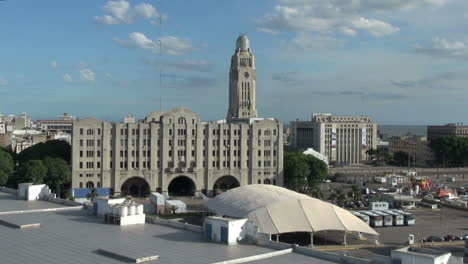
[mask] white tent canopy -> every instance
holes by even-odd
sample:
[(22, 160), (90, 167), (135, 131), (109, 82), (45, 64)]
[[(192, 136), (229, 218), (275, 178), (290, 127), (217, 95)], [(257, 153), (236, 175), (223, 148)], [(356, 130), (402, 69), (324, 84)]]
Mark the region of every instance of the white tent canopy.
[(272, 185), (247, 185), (230, 190), (209, 201), (207, 205), (209, 209), (220, 215), (225, 215), (240, 218), (247, 218), (257, 224), (260, 233), (272, 234), (276, 234), (292, 232), (303, 232), (336, 231), (359, 232), (365, 233), (373, 235), (379, 235), (375, 231), (360, 219), (352, 214), (348, 211), (337, 206), (284, 188)]

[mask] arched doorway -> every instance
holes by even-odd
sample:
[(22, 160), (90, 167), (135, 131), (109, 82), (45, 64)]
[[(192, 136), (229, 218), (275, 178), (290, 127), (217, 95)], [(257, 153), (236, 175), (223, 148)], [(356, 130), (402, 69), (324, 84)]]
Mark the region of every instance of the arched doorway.
[(132, 177), (125, 181), (122, 185), (121, 190), (121, 194), (124, 195), (129, 195), (135, 197), (147, 197), (150, 193), (150, 187), (146, 180), (142, 178), (138, 177)]
[(171, 181), (168, 187), (168, 192), (170, 196), (193, 196), (195, 195), (196, 187), (194, 182), (189, 177), (185, 176), (178, 176)]
[(92, 181), (88, 181), (86, 184), (86, 188), (94, 188), (94, 183)]
[(216, 191), (221, 191), (223, 192), (240, 186), (240, 184), (238, 180), (234, 177), (229, 175), (227, 175), (218, 179), (213, 186), (213, 190)]

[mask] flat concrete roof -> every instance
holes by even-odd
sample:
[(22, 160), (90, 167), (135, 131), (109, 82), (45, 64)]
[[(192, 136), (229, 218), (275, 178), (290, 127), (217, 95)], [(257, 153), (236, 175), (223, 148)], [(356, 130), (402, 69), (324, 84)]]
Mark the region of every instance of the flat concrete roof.
[(330, 262), (325, 260), (314, 258), (300, 254), (295, 253), (291, 253), (289, 254), (283, 255), (265, 259), (249, 262), (247, 263), (252, 264), (284, 264), (288, 263), (301, 264), (327, 264), (336, 263), (334, 262)]
[(69, 206), (49, 202), (45, 201), (39, 201), (41, 200), (34, 201), (18, 200), (16, 195), (11, 194), (0, 191), (0, 212), (16, 211), (44, 209), (51, 208), (58, 208), (67, 207)]
[[(120, 253), (125, 252), (128, 256), (137, 257), (159, 256), (159, 260), (150, 263), (179, 264), (184, 263), (201, 264), (212, 263), (258, 255), (275, 251), (276, 250), (250, 245), (234, 245), (230, 246), (206, 241), (200, 233), (179, 230), (164, 226), (151, 224), (123, 226), (104, 224), (103, 219), (92, 216), (85, 210), (75, 210), (71, 211), (61, 211), (19, 214), (0, 215), (0, 219), (13, 223), (25, 224), (40, 223), (40, 226), (22, 229), (15, 228), (5, 225), (0, 225), (0, 246), (2, 250), (1, 263), (34, 263), (38, 264), (95, 263), (128, 263), (128, 260), (119, 260), (103, 253), (102, 251)], [(16, 200), (14, 196), (0, 192), (0, 210), (9, 210), (16, 211), (20, 208), (24, 210), (33, 209), (44, 209), (61, 205), (43, 201), (35, 201), (31, 202)], [(274, 257), (253, 263), (331, 263), (305, 256), (292, 253), (282, 256)]]

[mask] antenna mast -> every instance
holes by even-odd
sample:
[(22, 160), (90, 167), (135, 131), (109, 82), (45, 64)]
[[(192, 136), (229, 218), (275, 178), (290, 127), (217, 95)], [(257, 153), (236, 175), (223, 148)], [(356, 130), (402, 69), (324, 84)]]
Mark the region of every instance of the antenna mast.
[(160, 64), (159, 68), (160, 94), (159, 100), (160, 106), (160, 111), (162, 111), (162, 94), (163, 90), (162, 81), (162, 69), (163, 65), (162, 58), (162, 43), (161, 39), (162, 33), (162, 16), (160, 13), (159, 17), (160, 27), (160, 34), (158, 42), (159, 42), (159, 54)]

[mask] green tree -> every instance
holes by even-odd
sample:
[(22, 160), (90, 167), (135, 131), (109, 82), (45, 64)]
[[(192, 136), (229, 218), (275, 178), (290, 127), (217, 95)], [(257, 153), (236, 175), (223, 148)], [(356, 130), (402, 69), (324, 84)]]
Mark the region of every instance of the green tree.
[(309, 174), (309, 169), (308, 165), (307, 160), (304, 154), (299, 152), (288, 152), (284, 154), (284, 174), (285, 186), (289, 189), (293, 190), (297, 192), (304, 192), (307, 186), (307, 177)]
[(44, 183), (48, 185), (55, 193), (59, 194), (63, 191), (65, 191), (70, 187), (71, 177), (71, 173), (69, 165), (61, 158), (53, 158), (47, 157), (44, 159), (44, 163), (47, 168), (47, 174), (44, 179)]
[(11, 154), (4, 150), (0, 148), (0, 185), (3, 186), (7, 183), (9, 177), (13, 174), (14, 168), (14, 162), (12, 157)]
[(320, 188), (322, 181), (323, 183), (326, 179), (328, 174), (328, 170), (327, 166), (323, 161), (318, 159), (311, 155), (306, 155), (307, 162), (309, 170), (309, 174), (307, 176), (307, 181), (309, 192), (311, 195), (318, 198), (322, 196)]
[(353, 185), (352, 187), (351, 185), (351, 192), (354, 202), (356, 202), (362, 200), (362, 191), (361, 187), (357, 185)]
[[(408, 166), (408, 153), (402, 151), (398, 151), (393, 154), (393, 164), (397, 166)], [(413, 162), (413, 160), (414, 159), (410, 158), (410, 162)]]
[(343, 206), (346, 201), (347, 197), (342, 188), (337, 188), (335, 189), (334, 189), (332, 194), (329, 196), (329, 200), (333, 202), (332, 203), (336, 204), (341, 207)]
[(47, 172), (47, 168), (42, 161), (43, 160), (29, 160), (24, 163), (20, 166), (18, 174), (20, 183), (25, 183), (30, 182), (34, 183), (39, 184), (43, 183), (45, 176), (46, 178)]
[(379, 148), (377, 149), (370, 149), (366, 151), (366, 153), (371, 159), (376, 161), (382, 165), (384, 165), (391, 160), (391, 157), (388, 151), (388, 149), (384, 148)]
[(285, 185), (286, 187), (295, 191), (310, 194), (316, 197), (320, 197), (321, 195), (320, 184), (326, 179), (328, 172), (328, 168), (324, 162), (310, 155), (306, 155), (300, 152), (287, 152), (284, 156), (284, 163)]
[(468, 138), (465, 138), (453, 136), (445, 136), (432, 141), (431, 140), (430, 146), (436, 158), (436, 163), (443, 166), (448, 167), (468, 166)]
[(56, 158), (60, 158), (70, 164), (71, 152), (71, 146), (67, 142), (60, 140), (51, 140), (46, 142), (36, 144), (24, 150), (17, 155), (17, 159), (20, 165), (25, 162), (29, 160), (41, 160), (47, 157)]

